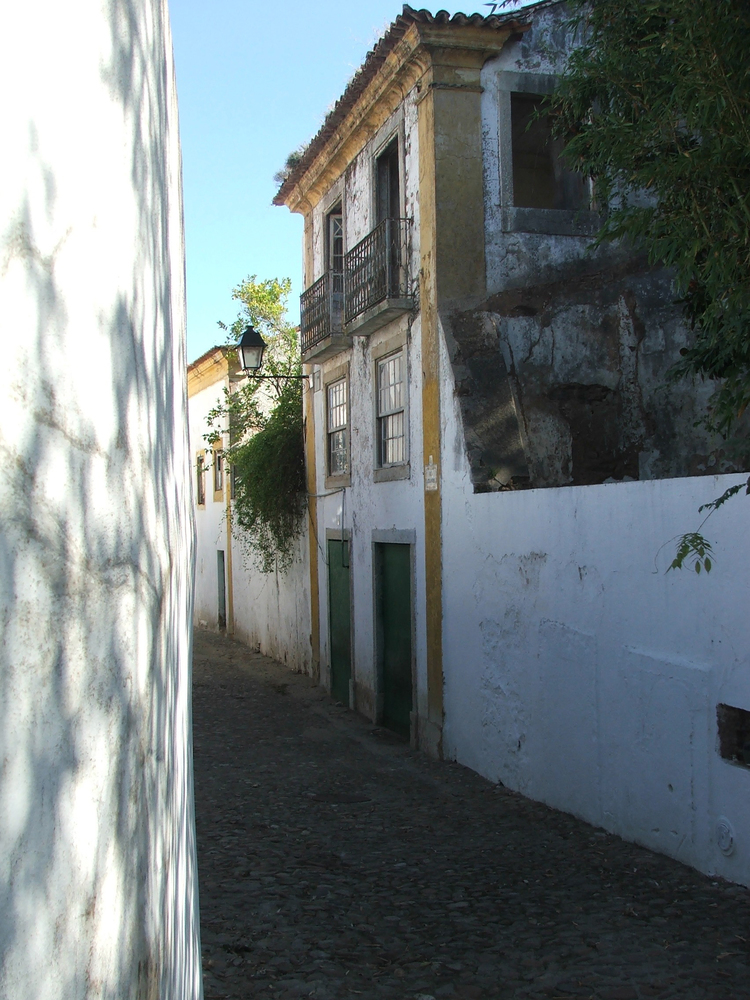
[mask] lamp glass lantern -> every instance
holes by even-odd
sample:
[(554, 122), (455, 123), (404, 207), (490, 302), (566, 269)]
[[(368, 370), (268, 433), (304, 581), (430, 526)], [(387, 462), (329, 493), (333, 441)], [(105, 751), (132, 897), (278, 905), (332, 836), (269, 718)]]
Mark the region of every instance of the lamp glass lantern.
[(263, 354), (266, 344), (259, 332), (251, 325), (247, 325), (237, 346), (237, 352), (240, 366), (244, 372), (257, 372), (262, 364)]

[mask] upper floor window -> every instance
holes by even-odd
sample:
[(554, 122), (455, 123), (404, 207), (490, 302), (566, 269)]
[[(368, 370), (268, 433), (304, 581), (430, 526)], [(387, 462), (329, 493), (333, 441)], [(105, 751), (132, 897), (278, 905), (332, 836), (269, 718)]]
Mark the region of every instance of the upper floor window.
[(405, 360), (405, 354), (402, 350), (397, 353), (385, 357), (377, 361), (377, 431), (378, 443), (377, 454), (378, 464), (381, 468), (406, 463)]
[(213, 456), (213, 474), (214, 500), (223, 500), (224, 478), (224, 454), (220, 451), (214, 449)]
[(196, 464), (196, 494), (197, 504), (201, 506), (205, 505), (205, 456), (202, 452), (197, 455)]
[(386, 219), (399, 218), (401, 213), (400, 206), (400, 188), (399, 149), (398, 140), (394, 139), (377, 158), (375, 164), (376, 178), (376, 224)]
[(346, 378), (341, 378), (326, 385), (327, 458), (328, 477), (347, 475), (349, 470), (348, 443), (348, 390)]
[(522, 208), (574, 210), (588, 207), (588, 185), (585, 178), (569, 169), (562, 158), (563, 140), (553, 137), (550, 116), (538, 116), (544, 100), (543, 95), (512, 92), (510, 96), (513, 192), (513, 205)]

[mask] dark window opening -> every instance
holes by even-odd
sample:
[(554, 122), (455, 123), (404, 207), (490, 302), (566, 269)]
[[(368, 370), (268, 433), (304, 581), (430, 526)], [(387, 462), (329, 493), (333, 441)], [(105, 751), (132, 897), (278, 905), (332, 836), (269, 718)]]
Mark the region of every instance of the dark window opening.
[(719, 703), (717, 707), (717, 716), (720, 756), (724, 759), (750, 767), (750, 711)]
[(397, 140), (393, 140), (377, 159), (376, 164), (376, 223), (400, 217), (399, 149)]
[(574, 210), (588, 208), (588, 184), (584, 177), (569, 170), (561, 159), (563, 140), (552, 136), (550, 116), (535, 117), (544, 100), (542, 95), (511, 93), (511, 106), (512, 161), (514, 206), (525, 208)]

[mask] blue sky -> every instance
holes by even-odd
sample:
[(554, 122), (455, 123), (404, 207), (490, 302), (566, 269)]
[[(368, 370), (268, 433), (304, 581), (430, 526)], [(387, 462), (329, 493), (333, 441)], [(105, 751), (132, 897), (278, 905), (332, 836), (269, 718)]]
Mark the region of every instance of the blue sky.
[[(273, 177), (291, 151), (312, 137), (373, 44), (402, 9), (395, 0), (370, 0), (365, 4), (320, 0), (316, 3), (275, 3), (271, 0), (170, 0), (180, 114), (184, 180), (188, 305), (188, 360), (192, 360), (224, 339), (216, 321), (232, 322), (238, 312), (230, 292), (247, 274), (262, 278), (290, 276), (293, 286), (290, 315), (297, 322), (301, 277), (302, 218), (271, 204), (276, 188)], [(429, 9), (489, 13), (481, 0), (478, 4), (443, 4)]]

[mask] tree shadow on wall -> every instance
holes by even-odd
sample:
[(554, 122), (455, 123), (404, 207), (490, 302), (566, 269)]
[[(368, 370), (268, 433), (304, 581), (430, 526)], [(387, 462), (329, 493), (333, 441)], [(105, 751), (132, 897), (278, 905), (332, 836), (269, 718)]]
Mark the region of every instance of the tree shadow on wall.
[[(176, 117), (165, 7), (140, 0), (107, 6), (113, 54), (100, 73), (130, 136), (131, 205), (138, 237), (130, 273), (113, 275), (111, 295), (92, 286), (92, 347), (74, 356), (81, 332), (73, 326), (69, 287), (58, 277), (57, 260), (35, 249), (35, 218), (58, 211), (60, 193), (54, 163), (36, 162), (46, 180), (46, 204), (26, 200), (18, 209), (9, 266), (21, 266), (36, 309), (36, 329), (29, 328), (25, 359), (15, 386), (25, 419), (18, 429), (6, 428), (6, 473), (0, 486), (3, 516), (0, 549), (4, 641), (0, 650), (0, 748), (3, 814), (0, 843), (8, 867), (0, 886), (0, 991), (11, 996), (190, 998), (200, 996), (190, 709), (190, 678), (193, 533), (185, 410), (181, 201)], [(111, 381), (111, 410), (76, 390), (76, 370), (83, 366), (96, 387)]]

